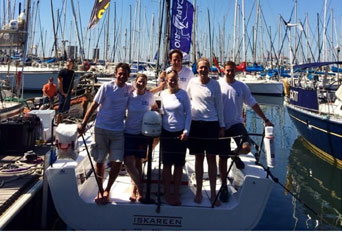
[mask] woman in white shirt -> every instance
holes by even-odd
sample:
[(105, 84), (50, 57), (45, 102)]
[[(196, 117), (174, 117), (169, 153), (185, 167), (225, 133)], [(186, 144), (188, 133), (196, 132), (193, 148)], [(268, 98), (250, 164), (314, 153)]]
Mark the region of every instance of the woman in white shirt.
[(142, 124), (143, 114), (152, 108), (158, 108), (155, 101), (153, 94), (146, 90), (147, 78), (146, 74), (138, 74), (136, 78), (136, 90), (129, 95), (127, 109), (127, 117), (125, 123), (125, 145), (124, 162), (130, 175), (132, 179), (133, 183), (131, 194), (129, 198), (132, 201), (142, 201), (142, 187), (141, 183), (142, 171), (142, 164), (141, 160), (146, 157), (146, 153), (147, 147), (149, 143), (149, 139), (141, 134), (141, 130)]
[[(211, 193), (211, 201), (213, 202), (216, 196), (216, 176), (217, 172), (216, 155), (220, 153), (220, 144), (216, 138), (224, 136), (224, 128), (225, 126), (223, 118), (222, 97), (219, 83), (215, 80), (208, 77), (210, 66), (208, 58), (200, 58), (197, 65), (197, 69), (199, 77), (191, 79), (188, 85), (187, 91), (191, 100), (191, 107), (192, 119), (189, 143), (190, 154), (195, 155), (196, 157), (195, 161), (196, 183), (197, 189), (194, 201), (197, 203), (202, 203), (203, 166), (204, 158), (206, 154), (207, 159)], [(215, 204), (219, 205), (220, 201), (216, 201)]]
[[(161, 96), (163, 116), (162, 121), (163, 127), (160, 141), (162, 153), (163, 169), (164, 196), (168, 204), (173, 205), (181, 205), (179, 194), (179, 189), (182, 177), (182, 170), (185, 163), (186, 147), (186, 141), (190, 130), (191, 122), (191, 107), (189, 98), (185, 90), (179, 88), (178, 83), (178, 74), (176, 70), (172, 70), (167, 73), (166, 80), (169, 88), (161, 92)], [(173, 179), (174, 183), (174, 188), (173, 195), (170, 190), (171, 180)], [(174, 166), (174, 172), (172, 176), (171, 170), (173, 164)]]

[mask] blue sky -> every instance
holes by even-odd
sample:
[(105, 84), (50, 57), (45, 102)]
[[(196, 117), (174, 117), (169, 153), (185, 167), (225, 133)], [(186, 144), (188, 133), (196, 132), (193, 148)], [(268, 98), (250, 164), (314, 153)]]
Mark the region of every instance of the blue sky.
[[(235, 0), (195, 0), (198, 7), (198, 31), (197, 40), (201, 43), (200, 48), (205, 56), (208, 45), (208, 24), (207, 9), (209, 9), (211, 27), (214, 28), (214, 45), (216, 48), (216, 53), (219, 53), (219, 47), (223, 47), (222, 41), (219, 37), (219, 33), (225, 25), (224, 44), (227, 55), (232, 48), (232, 42), (234, 18), (234, 10)], [(271, 27), (272, 37), (276, 46), (278, 46), (278, 36), (277, 32), (278, 28), (280, 15), (288, 20), (294, 5), (295, 0), (260, 0), (261, 9), (264, 15), (267, 26)], [(159, 0), (141, 0), (141, 32), (139, 32), (141, 52), (145, 56), (152, 52), (149, 51), (150, 29), (152, 14), (154, 14), (155, 26), (152, 50), (156, 50), (156, 45), (157, 23), (159, 11)], [(125, 30), (129, 30), (129, 4), (132, 8), (132, 17), (134, 18), (135, 10), (138, 4), (138, 0), (112, 0), (110, 5), (111, 9), (110, 18), (110, 31), (109, 38), (113, 38), (113, 32), (114, 3), (116, 3), (117, 25), (117, 31), (120, 32), (121, 38), (119, 45), (120, 49), (125, 46)], [(317, 13), (319, 13), (323, 23), (324, 0), (297, 0), (297, 19), (304, 22), (306, 13), (308, 13), (311, 40), (317, 40)], [(50, 0), (40, 0), (40, 14), (42, 30), (45, 38), (46, 33), (46, 53), (50, 55), (53, 39)], [(327, 18), (330, 18), (331, 12), (333, 8), (334, 22), (338, 36), (338, 43), (342, 43), (341, 27), (342, 15), (342, 0), (328, 0), (328, 7)], [(80, 6), (81, 18), (84, 37), (94, 2), (94, 0), (74, 0), (75, 7)], [(73, 20), (71, 9), (70, 0), (66, 0), (68, 3), (67, 7), (65, 40), (69, 40), (70, 44), (77, 44), (76, 35), (74, 31)], [(248, 37), (252, 38), (252, 25), (255, 25), (256, 17), (256, 10), (255, 3), (259, 0), (245, 0), (246, 22), (250, 15), (250, 21), (247, 28)], [(94, 48), (102, 22), (100, 22), (97, 27), (89, 32), (91, 42), (88, 46), (89, 36), (87, 36), (86, 49), (86, 56), (88, 47)], [(53, 0), (55, 15), (57, 9), (61, 9), (63, 0)], [(269, 39), (266, 30), (263, 35), (264, 47), (269, 47)], [(103, 57), (104, 39), (101, 37), (99, 41), (100, 50)], [(40, 32), (38, 24), (36, 24), (36, 35), (35, 40), (38, 44)], [(331, 35), (331, 18), (328, 25), (328, 34)], [(3, 15), (3, 3), (1, 3), (0, 13)], [(121, 50), (121, 60), (124, 56), (124, 52)], [(113, 45), (113, 39), (110, 39), (110, 46)], [(336, 37), (334, 34), (334, 43), (336, 44)], [(23, 2), (25, 0), (18, 0), (15, 2)], [(267, 28), (263, 23), (263, 30)], [(35, 0), (30, 0), (34, 3), (38, 2)], [(294, 22), (294, 14), (291, 21)], [(241, 5), (241, 0), (238, 0), (239, 4)], [(261, 46), (261, 42), (259, 42), (259, 48)], [(135, 47), (139, 46), (135, 43)], [(41, 52), (41, 48), (37, 51)], [(320, 29), (322, 32), (322, 25)], [(284, 29), (282, 32), (284, 36)]]

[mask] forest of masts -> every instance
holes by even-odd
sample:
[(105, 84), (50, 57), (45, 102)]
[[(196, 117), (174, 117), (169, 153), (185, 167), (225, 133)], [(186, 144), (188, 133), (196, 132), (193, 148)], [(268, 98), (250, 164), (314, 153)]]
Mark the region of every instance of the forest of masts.
[[(328, 0), (324, 0), (321, 12), (309, 17), (308, 13), (298, 16), (297, 11), (298, 4), (295, 0), (292, 10), (288, 15), (279, 15), (278, 19), (273, 20), (272, 25), (268, 22), (260, 0), (248, 1), (248, 10), (245, 10), (245, 0), (235, 0), (229, 1), (231, 10), (219, 20), (214, 21), (210, 9), (205, 9), (195, 0), (189, 0), (194, 6), (194, 19), (191, 50), (189, 58), (190, 62), (196, 61), (200, 56), (211, 57), (216, 56), (221, 63), (227, 60), (233, 60), (239, 63), (243, 61), (271, 66), (275, 64), (289, 64), (289, 49), (291, 49), (294, 56), (293, 63), (301, 63), (325, 61), (337, 61), (341, 59), (339, 51), (342, 43), (342, 15), (335, 15), (333, 5), (328, 9)], [(50, 1), (49, 9), (42, 9), (40, 0), (31, 0), (28, 48), (28, 54), (43, 59), (51, 57), (61, 58), (68, 46), (77, 46), (79, 59), (94, 59), (94, 49), (100, 50), (99, 59), (113, 62), (122, 61), (131, 63), (135, 61), (146, 62), (155, 62), (156, 54), (160, 46), (160, 62), (164, 62), (168, 47), (168, 38), (169, 32), (165, 29), (171, 20), (167, 16), (166, 12), (170, 13), (171, 0), (137, 0), (129, 5), (124, 18), (117, 13), (122, 11), (123, 7), (113, 0), (96, 27), (90, 30), (86, 29), (92, 6), (87, 4), (89, 14), (82, 14), (84, 7), (80, 6), (84, 1), (72, 0)], [(26, 6), (26, 1), (3, 0), (0, 21), (1, 28), (11, 20), (17, 18), (19, 14), (18, 3), (23, 2)], [(127, 8), (127, 1), (121, 1), (125, 8)], [(152, 8), (157, 10), (151, 13)]]

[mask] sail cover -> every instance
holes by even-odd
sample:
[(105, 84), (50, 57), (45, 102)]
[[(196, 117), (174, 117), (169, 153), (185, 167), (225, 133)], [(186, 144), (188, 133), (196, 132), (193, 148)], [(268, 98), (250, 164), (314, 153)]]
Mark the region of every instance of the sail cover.
[(190, 49), (193, 18), (193, 13), (194, 9), (192, 4), (186, 0), (173, 0), (171, 20), (171, 31), (170, 46), (170, 50), (174, 49), (178, 49), (186, 53), (189, 53)]
[(89, 22), (88, 27), (88, 29), (95, 27), (98, 22), (102, 17), (105, 11), (109, 5), (110, 4), (110, 0), (95, 0), (94, 5)]

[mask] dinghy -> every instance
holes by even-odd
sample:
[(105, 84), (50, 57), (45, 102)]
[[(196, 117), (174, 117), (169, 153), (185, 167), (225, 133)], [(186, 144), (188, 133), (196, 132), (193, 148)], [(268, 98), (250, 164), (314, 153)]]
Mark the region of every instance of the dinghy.
[[(52, 198), (58, 214), (69, 227), (76, 230), (250, 230), (257, 225), (262, 215), (272, 189), (273, 183), (263, 168), (257, 164), (253, 154), (239, 155), (245, 166), (244, 170), (239, 170), (233, 165), (228, 177), (229, 181), (228, 188), (230, 196), (228, 202), (213, 208), (210, 199), (210, 189), (206, 166), (204, 171), (203, 192), (203, 200), (201, 204), (194, 203), (194, 198), (196, 190), (195, 171), (195, 157), (187, 154), (186, 163), (183, 170), (183, 176), (180, 193), (182, 206), (171, 206), (167, 204), (161, 193), (161, 177), (158, 172), (159, 162), (159, 145), (152, 151), (151, 164), (151, 173), (150, 189), (145, 190), (148, 194), (149, 204), (145, 204), (129, 201), (131, 180), (128, 174), (121, 173), (113, 184), (110, 195), (111, 203), (104, 205), (95, 205), (94, 198), (99, 190), (92, 171), (85, 147), (85, 143), (90, 146), (92, 134), (90, 129), (84, 136), (85, 142), (81, 138), (77, 139), (79, 155), (75, 160), (62, 158), (58, 158), (45, 172), (51, 192)], [(217, 191), (221, 185), (218, 178), (217, 183)], [(147, 166), (143, 170), (146, 172)], [(106, 179), (103, 184), (106, 185)]]

